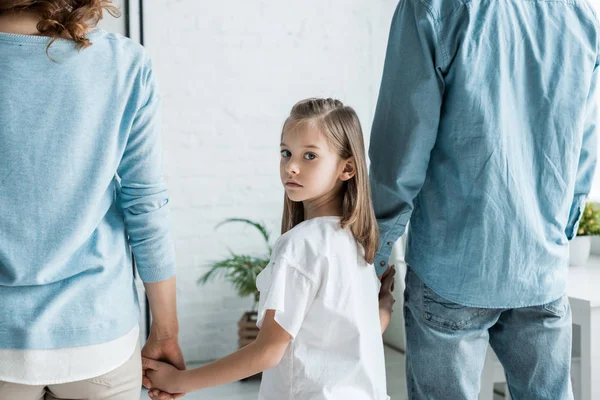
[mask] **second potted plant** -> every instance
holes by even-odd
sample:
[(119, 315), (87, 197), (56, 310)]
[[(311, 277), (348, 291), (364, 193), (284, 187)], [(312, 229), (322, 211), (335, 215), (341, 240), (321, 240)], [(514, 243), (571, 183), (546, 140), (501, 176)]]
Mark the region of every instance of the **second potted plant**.
[(598, 203), (588, 202), (586, 205), (581, 218), (577, 232), (577, 236), (569, 242), (569, 264), (574, 265), (584, 265), (589, 258), (591, 247), (591, 237), (600, 235), (600, 206)]

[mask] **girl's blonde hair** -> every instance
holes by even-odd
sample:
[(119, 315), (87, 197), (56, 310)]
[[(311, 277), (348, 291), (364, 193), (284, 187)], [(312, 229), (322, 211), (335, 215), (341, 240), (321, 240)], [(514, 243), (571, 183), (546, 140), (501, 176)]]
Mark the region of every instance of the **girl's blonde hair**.
[(112, 0), (1, 0), (0, 5), (0, 14), (7, 13), (16, 13), (24, 11), (30, 11), (39, 15), (40, 21), (37, 25), (37, 30), (43, 35), (52, 38), (47, 48), (57, 39), (66, 34), (74, 41), (79, 49), (88, 47), (92, 44), (86, 37), (86, 33), (89, 29), (94, 28), (103, 17), (103, 10), (107, 11), (115, 17), (120, 15), (120, 10), (113, 4)]
[[(355, 238), (363, 246), (366, 261), (372, 264), (379, 244), (379, 233), (372, 205), (362, 130), (359, 119), (355, 111), (338, 100), (332, 99), (309, 98), (295, 104), (283, 126), (282, 135), (291, 124), (310, 122), (321, 131), (336, 151), (341, 159), (354, 158), (356, 174), (342, 185), (343, 202), (341, 224), (342, 228), (349, 227)], [(284, 206), (282, 222), (282, 234), (290, 230), (304, 220), (304, 210), (303, 203), (290, 200), (288, 196), (284, 194)]]

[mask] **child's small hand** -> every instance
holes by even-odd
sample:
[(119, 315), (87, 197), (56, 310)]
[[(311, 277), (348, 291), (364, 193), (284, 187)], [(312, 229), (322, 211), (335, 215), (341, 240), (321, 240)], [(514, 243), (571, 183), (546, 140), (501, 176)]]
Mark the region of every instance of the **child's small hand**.
[(145, 370), (146, 376), (151, 381), (151, 389), (148, 394), (152, 398), (159, 398), (156, 393), (160, 393), (155, 389), (172, 394), (177, 394), (186, 393), (181, 384), (182, 372), (170, 364), (142, 357), (142, 365)]
[(381, 286), (379, 296), (379, 307), (392, 313), (393, 305), (396, 302), (393, 292), (395, 288), (395, 275), (396, 271), (394, 265), (390, 265), (390, 266), (384, 273), (381, 277)]

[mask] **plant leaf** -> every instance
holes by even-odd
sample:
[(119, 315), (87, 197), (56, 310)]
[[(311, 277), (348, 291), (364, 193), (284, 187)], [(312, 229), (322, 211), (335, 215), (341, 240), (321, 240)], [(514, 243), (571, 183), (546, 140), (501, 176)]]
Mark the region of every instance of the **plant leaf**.
[(243, 223), (252, 226), (259, 231), (265, 242), (270, 255), (272, 253), (272, 249), (269, 243), (270, 235), (264, 224), (253, 221), (248, 219), (242, 218), (231, 218), (223, 221), (218, 224), (215, 228), (216, 229), (223, 225), (230, 223)]

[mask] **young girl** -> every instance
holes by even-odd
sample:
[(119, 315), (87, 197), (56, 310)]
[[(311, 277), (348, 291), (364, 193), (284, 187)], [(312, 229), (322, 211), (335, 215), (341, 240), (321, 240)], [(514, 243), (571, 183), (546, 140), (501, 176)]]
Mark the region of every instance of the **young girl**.
[[(235, 381), (264, 371), (258, 399), (277, 400), (335, 399), (340, 400), (387, 400), (382, 333), (388, 324), (393, 302), (393, 267), (383, 276), (381, 285), (372, 264), (378, 243), (378, 232), (371, 202), (361, 125), (354, 110), (333, 99), (309, 99), (296, 103), (284, 125), (281, 140), (280, 176), (285, 189), (282, 235), (275, 245), (271, 262), (257, 278), (257, 286), (261, 293), (258, 320), (260, 332), (255, 342), (222, 359), (197, 369), (180, 371), (170, 365), (143, 358), (144, 367), (153, 387), (171, 393), (183, 393)], [(149, 397), (156, 397), (155, 390), (150, 390)]]

